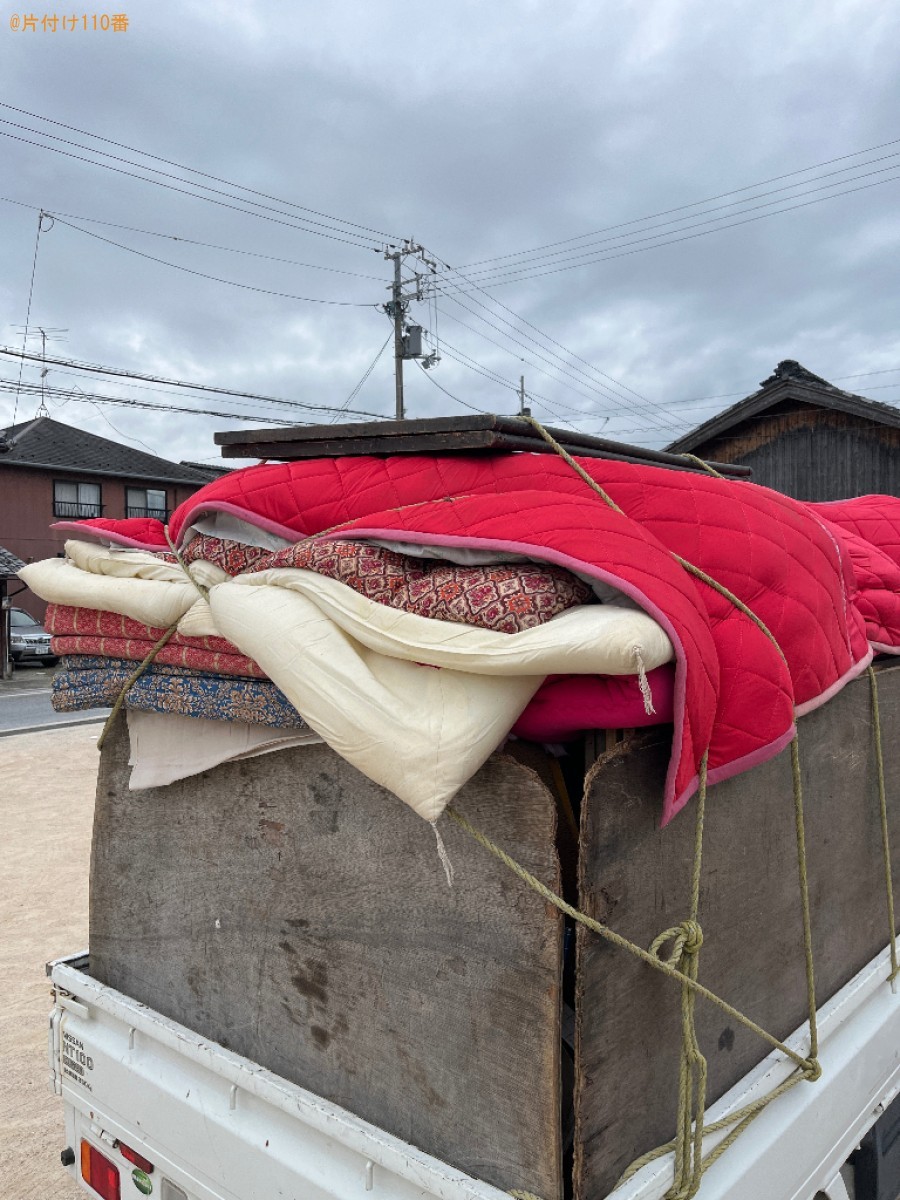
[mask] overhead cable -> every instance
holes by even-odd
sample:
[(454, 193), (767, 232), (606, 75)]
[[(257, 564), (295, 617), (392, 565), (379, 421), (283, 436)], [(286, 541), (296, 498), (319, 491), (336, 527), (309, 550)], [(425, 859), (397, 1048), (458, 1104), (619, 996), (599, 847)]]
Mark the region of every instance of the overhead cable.
[[(43, 213), (41, 212), (38, 218), (34, 249), (32, 270), (30, 280), (25, 325), (23, 330), (22, 345), (22, 358), (20, 362), (18, 380), (18, 386), (21, 387), (24, 358), (28, 335), (39, 247), (43, 221)], [(17, 389), (13, 417), (13, 423), (15, 423), (18, 407), (19, 393)]]
[(482, 414), (486, 413), (488, 410), (477, 407), (468, 402), (461, 399), (453, 394), (439, 383), (433, 376), (431, 372), (427, 371), (418, 360), (415, 360), (417, 365), (425, 376), (429, 379), (431, 383), (451, 399), (457, 403), (477, 413)]
[[(611, 376), (577, 354), (527, 319), (523, 317), (479, 285), (475, 283), (474, 288), (489, 299), (491, 303), (510, 315), (518, 322), (528, 327), (546, 341), (563, 351), (567, 357), (577, 360), (616, 387), (625, 391), (648, 404), (654, 403), (627, 385)], [(469, 283), (470, 279), (457, 269), (448, 268)], [(487, 307), (470, 294), (472, 301), (488, 311)]]
[[(0, 347), (0, 356), (11, 358), (23, 358), (28, 361), (40, 362), (42, 365), (68, 367), (91, 374), (104, 375), (116, 378), (132, 379), (210, 394), (228, 396), (287, 407), (319, 412), (334, 412), (337, 407), (289, 400), (250, 392), (181, 380), (174, 380), (160, 376), (76, 360), (24, 353), (5, 347)], [(384, 415), (353, 409), (353, 415), (382, 419)]]
[[(552, 379), (557, 379), (561, 375), (571, 381), (566, 385), (577, 394), (596, 404), (596, 400), (581, 388), (587, 387), (596, 397), (635, 409), (636, 405), (625, 397), (614, 393), (593, 381), (583, 378), (584, 373), (575, 374), (554, 362), (515, 337), (498, 328), (484, 318), (478, 317), (482, 322), (494, 329), (509, 341), (525, 350), (532, 357), (524, 359), (538, 372)], [(508, 349), (480, 330), (473, 328), (445, 308), (440, 308), (442, 314), (507, 353), (512, 353)], [(534, 357), (556, 370), (556, 376), (534, 361)], [(462, 307), (467, 308), (454, 297), (449, 297)], [(641, 410), (637, 410), (641, 416), (650, 415)], [(653, 417), (662, 426), (661, 419)]]
[[(520, 391), (518, 385), (473, 359), (447, 341), (442, 340), (442, 349), (450, 359), (516, 394)], [(542, 402), (542, 407), (547, 407), (551, 404), (558, 408), (571, 413), (583, 420), (597, 419), (606, 422), (611, 418), (607, 416), (599, 416), (564, 403), (555, 398), (552, 400), (529, 387), (527, 395)]]
[[(262, 253), (243, 248), (210, 243), (186, 236), (132, 226), (80, 214), (54, 211), (52, 215), (57, 219), (67, 218), (74, 221), (81, 221), (168, 240), (179, 243), (295, 266), (340, 274), (384, 284), (383, 277)], [(0, 196), (0, 201), (31, 209), (36, 212), (41, 211), (38, 206), (5, 196)]]
[(61, 218), (51, 213), (47, 213), (62, 225), (102, 242), (161, 265), (201, 278), (252, 292), (306, 302), (335, 306), (373, 308), (373, 302), (355, 302), (308, 297), (259, 287), (220, 277), (160, 258), (83, 228)]
[[(177, 171), (222, 184), (228, 188), (273, 201), (280, 206), (295, 209), (299, 213), (309, 213), (309, 217), (299, 218), (314, 226), (322, 225), (324, 229), (344, 225), (346, 233), (357, 230), (362, 234), (371, 234), (380, 240), (399, 240), (394, 235), (287, 200), (137, 148), (0, 101), (0, 107), (67, 130), (96, 141), (122, 149), (148, 160), (176, 168)], [(54, 134), (3, 118), (4, 123), (42, 137), (84, 150), (90, 153), (171, 178), (182, 177), (122, 157)], [(218, 194), (225, 194), (204, 184), (186, 180), (196, 187)], [(271, 207), (249, 199), (243, 202), (262, 208)], [(321, 217), (321, 221), (311, 219)]]
[[(644, 415), (646, 408), (655, 409), (665, 422), (669, 417), (663, 406), (643, 396), (602, 371), (541, 330), (531, 322), (520, 316), (479, 286), (475, 285), (477, 289), (518, 321), (532, 329), (547, 342), (565, 352), (565, 358), (549, 347), (542, 346), (532, 337), (501, 315), (493, 311), (471, 294), (467, 293), (468, 299), (504, 325), (525, 337), (534, 345), (543, 350), (567, 368), (564, 374), (569, 374), (573, 371), (594, 386), (600, 388), (605, 395), (632, 409), (638, 415)], [(508, 338), (508, 334), (462, 303), (456, 295), (447, 295), (449, 299)], [(583, 364), (595, 374), (590, 374), (570, 361), (572, 358)], [(509, 338), (517, 344), (523, 345), (514, 338)], [(609, 385), (613, 386), (619, 390), (614, 392)], [(600, 376), (606, 383), (593, 376)]]
[(348, 407), (356, 398), (367, 381), (394, 335), (393, 330), (391, 330), (381, 347), (359, 381), (341, 406), (336, 410), (335, 414), (331, 419), (331, 423), (335, 422), (340, 415), (346, 413)]
[[(361, 249), (373, 250), (373, 243), (343, 237), (297, 223), (299, 219), (292, 214), (284, 213), (279, 216), (243, 207), (238, 203), (232, 203), (169, 183), (104, 163), (52, 146), (13, 134), (0, 128), (0, 135), (13, 140), (47, 150), (145, 182), (184, 195), (211, 203), (231, 210), (279, 224), (302, 232), (311, 233)], [(239, 196), (232, 196), (231, 199), (244, 203), (252, 203)], [(180, 180), (192, 187), (196, 186), (189, 180)]]
[[(244, 421), (249, 420), (275, 425), (284, 426), (286, 417), (265, 416), (257, 413), (235, 412), (190, 407), (184, 405), (162, 404), (122, 397), (113, 397), (97, 393), (83, 392), (79, 389), (64, 389), (45, 384), (43, 393), (54, 398), (64, 398), (75, 402), (104, 403), (120, 407), (150, 411), (178, 412), (193, 415), (211, 416)], [(22, 393), (37, 396), (41, 394), (40, 384), (24, 383), (20, 386)], [(0, 378), (0, 392), (15, 392), (16, 380)], [(320, 406), (320, 412), (336, 412), (334, 407)], [(354, 415), (374, 416), (368, 413), (355, 413)]]
[[(789, 189), (776, 189), (775, 192), (764, 193), (725, 205), (655, 225), (645, 225), (634, 233), (645, 233), (651, 230), (681, 225), (681, 229), (669, 231), (679, 233), (686, 229), (698, 228), (704, 225), (724, 221), (731, 217), (773, 206), (781, 201), (771, 201), (757, 205), (749, 205), (751, 201)], [(782, 198), (792, 200), (842, 186), (848, 183), (897, 170), (900, 163), (892, 161), (890, 166), (878, 170), (856, 175), (851, 178), (798, 192), (794, 196)], [(558, 252), (536, 256), (511, 265), (509, 270), (522, 270), (536, 263), (546, 260), (561, 262), (581, 259), (591, 251), (583, 248), (578, 253)], [(709, 214), (726, 208), (733, 209), (739, 204), (745, 206), (721, 217), (715, 217), (691, 224), (682, 224), (695, 216), (709, 217)], [(621, 242), (623, 238), (631, 237), (631, 234), (617, 234), (587, 245), (592, 248), (615, 242)], [(496, 269), (467, 272), (470, 279), (483, 274), (496, 274)], [(900, 152), (897, 152), (871, 162), (900, 159)], [(641, 241), (649, 241), (655, 238), (641, 238), (623, 245), (633, 245)], [(667, 234), (656, 234), (656, 238), (663, 238)], [(795, 188), (805, 186), (802, 184), (790, 185)], [(865, 163), (858, 166), (866, 166), (871, 164)], [(815, 179), (805, 182), (815, 182)]]
[[(871, 189), (900, 179), (899, 174), (875, 182), (848, 189), (822, 197), (763, 213), (694, 233), (659, 241), (652, 239), (641, 239), (623, 245), (637, 247), (595, 256), (584, 256), (584, 260), (532, 273), (509, 274), (479, 279), (480, 283), (490, 287), (503, 286), (509, 283), (534, 279), (593, 264), (641, 253), (664, 246), (672, 245), (706, 236), (712, 233), (765, 219), (775, 215), (804, 208), (843, 196)], [(463, 292), (462, 288), (448, 289), (443, 287), (442, 294), (448, 294), (452, 291)], [(653, 245), (637, 245), (645, 241), (653, 241)]]
[[(785, 173), (733, 189), (696, 201), (602, 228), (586, 233), (544, 244), (525, 250), (479, 260), (462, 266), (461, 270), (466, 271), (478, 266), (533, 254), (539, 251), (588, 239), (603, 233), (644, 223), (650, 220), (680, 212), (777, 182), (816, 170), (891, 146), (900, 144), (900, 138), (898, 138)], [(856, 168), (852, 166), (842, 170), (845, 172)], [(802, 183), (790, 186), (802, 186)]]

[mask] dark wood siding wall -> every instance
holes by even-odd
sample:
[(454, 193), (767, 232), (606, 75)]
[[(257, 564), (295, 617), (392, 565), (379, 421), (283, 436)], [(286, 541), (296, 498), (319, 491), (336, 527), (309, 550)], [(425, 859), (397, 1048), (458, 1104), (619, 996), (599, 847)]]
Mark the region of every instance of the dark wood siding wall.
[(826, 501), (873, 493), (900, 495), (900, 430), (855, 415), (802, 403), (789, 401), (728, 429), (727, 433), (696, 446), (695, 453), (708, 460), (739, 463), (752, 467), (754, 482), (777, 489), (799, 500)]

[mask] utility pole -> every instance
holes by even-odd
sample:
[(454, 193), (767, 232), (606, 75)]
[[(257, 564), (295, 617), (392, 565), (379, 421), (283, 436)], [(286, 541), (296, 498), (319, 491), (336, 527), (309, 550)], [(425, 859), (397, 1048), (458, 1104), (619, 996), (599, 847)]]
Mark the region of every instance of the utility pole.
[(404, 399), (403, 364), (406, 359), (424, 359), (426, 368), (434, 365), (439, 359), (436, 354), (425, 355), (422, 346), (422, 328), (416, 325), (406, 326), (405, 315), (411, 300), (422, 301), (425, 296), (423, 289), (423, 276), (417, 272), (412, 280), (407, 280), (406, 285), (414, 285), (414, 290), (405, 295), (403, 291), (402, 266), (405, 257), (414, 256), (427, 266), (432, 274), (436, 273), (437, 263), (426, 256), (423, 247), (410, 238), (405, 240), (401, 247), (390, 245), (385, 247), (384, 258), (393, 262), (394, 268), (393, 282), (390, 286), (391, 298), (382, 308), (393, 321), (394, 331), (395, 384), (395, 419), (403, 420), (405, 416)]
[(394, 332), (395, 382), (396, 420), (403, 420), (405, 415), (404, 404), (403, 357), (403, 329), (404, 307), (402, 296), (401, 265), (402, 252), (398, 251), (391, 256), (394, 264), (394, 278), (392, 292), (392, 300)]
[(531, 412), (530, 407), (526, 407), (525, 400), (526, 399), (524, 383), (524, 375), (520, 376), (519, 397), (519, 416), (530, 416)]

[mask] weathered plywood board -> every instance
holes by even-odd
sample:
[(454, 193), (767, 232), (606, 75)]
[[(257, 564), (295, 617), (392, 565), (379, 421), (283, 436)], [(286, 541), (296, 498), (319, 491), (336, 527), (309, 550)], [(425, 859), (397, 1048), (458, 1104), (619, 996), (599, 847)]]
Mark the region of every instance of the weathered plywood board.
[[(700, 958), (700, 980), (777, 1036), (784, 1037), (803, 1022), (807, 1014), (789, 750), (771, 762), (709, 790), (700, 914), (705, 939)], [(641, 1153), (673, 1137), (678, 1074), (679, 996), (677, 985), (579, 927), (578, 936), (578, 1045), (576, 1059), (576, 1195), (588, 1200), (606, 1195), (623, 1169)], [(864, 676), (799, 723), (818, 1002), (822, 1003), (888, 943), (888, 933), (868, 679)], [(670, 740), (666, 729), (641, 734), (600, 761), (582, 809), (581, 905), (585, 910), (642, 946), (688, 915), (695, 807), (693, 803), (664, 830), (657, 827)], [(766, 1044), (703, 1000), (697, 1000), (698, 1036), (709, 1063), (709, 1101), (718, 1097), (769, 1051)], [(900, 737), (900, 668), (879, 671), (895, 872), (900, 879)]]
[[(220, 767), (196, 778), (149, 791), (128, 791), (128, 739), (121, 720), (103, 750), (98, 790), (91, 879), (91, 968), (93, 976), (425, 1150), (504, 1189), (519, 1188), (561, 1200), (559, 1051), (562, 924), (559, 915), (446, 819), (440, 825), (457, 876), (448, 889), (431, 828), (394, 797), (373, 784), (324, 746), (297, 749)], [(559, 887), (553, 797), (532, 770), (495, 756), (458, 796), (458, 808), (551, 886)]]
[[(223, 447), (223, 457), (249, 457), (291, 461), (307, 458), (371, 455), (472, 453), (481, 450), (511, 451), (518, 450), (546, 454), (555, 452), (530, 423), (514, 416), (484, 413), (472, 416), (377, 421), (325, 426), (313, 425), (217, 432), (214, 440)], [(550, 427), (547, 431), (566, 449), (581, 456), (663, 465), (679, 470), (703, 470), (680, 455), (638, 447), (587, 434)], [(746, 477), (753, 472), (741, 465), (709, 464), (729, 476)]]

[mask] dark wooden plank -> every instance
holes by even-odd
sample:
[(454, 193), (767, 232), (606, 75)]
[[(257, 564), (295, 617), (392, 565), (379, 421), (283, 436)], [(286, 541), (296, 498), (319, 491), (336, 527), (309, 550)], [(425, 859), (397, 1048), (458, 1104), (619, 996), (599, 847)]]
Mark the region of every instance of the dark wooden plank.
[[(503, 1189), (528, 1189), (549, 1200), (561, 1200), (560, 1089), (561, 918), (446, 819), (440, 824), (456, 874), (453, 890), (447, 886), (431, 827), (324, 747), (297, 749), (217, 768), (195, 779), (148, 791), (128, 791), (127, 736), (121, 721), (101, 758), (91, 877), (91, 970), (97, 978), (452, 1164)], [(458, 807), (552, 886), (559, 887), (553, 798), (532, 770), (499, 755), (489, 761), (458, 797)]]
[[(709, 790), (700, 916), (705, 938), (700, 958), (700, 979), (780, 1038), (804, 1022), (806, 1009), (789, 750), (775, 760)], [(591, 1200), (606, 1194), (629, 1161), (673, 1136), (678, 1074), (679, 997), (676, 985), (580, 928), (578, 932), (578, 1051), (576, 1071), (576, 1195)], [(888, 943), (868, 680), (863, 676), (800, 724), (817, 987), (821, 1004)], [(582, 809), (581, 904), (586, 911), (643, 946), (688, 914), (694, 804), (664, 830), (656, 828), (670, 742), (662, 730), (643, 733), (600, 759)], [(769, 1051), (767, 1045), (703, 1000), (697, 1002), (698, 1036), (709, 1063), (709, 1100), (719, 1097)], [(879, 672), (889, 794), (895, 796), (900, 782), (900, 740), (890, 732), (900, 729), (900, 668)], [(891, 806), (894, 869), (900, 878), (900, 808)]]
[[(461, 417), (355, 423), (331, 426), (311, 425), (218, 432), (214, 435), (216, 444), (223, 446), (223, 457), (264, 457), (287, 460), (311, 457), (334, 457), (370, 454), (428, 453), (455, 453), (488, 447), (511, 450), (522, 449), (545, 453), (552, 452), (533, 425), (515, 416), (488, 413)], [(611, 458), (623, 461), (657, 464), (683, 470), (702, 470), (679, 455), (618, 442), (568, 429), (547, 427), (547, 431), (571, 453), (583, 456)], [(742, 465), (710, 463), (715, 468), (732, 477), (749, 477), (752, 470)]]
[(308, 441), (366, 438), (375, 436), (385, 438), (433, 433), (489, 430), (498, 428), (499, 416), (490, 413), (478, 414), (474, 413), (466, 416), (356, 422), (327, 425), (300, 425), (274, 429), (268, 428), (216, 432), (213, 437), (216, 445), (244, 444), (256, 441)]
[(250, 442), (225, 445), (222, 452), (224, 458), (250, 457), (292, 461), (301, 459), (331, 457), (352, 457), (368, 455), (427, 454), (443, 454), (464, 453), (495, 448), (502, 444), (504, 436), (488, 428), (468, 431), (424, 433), (386, 437), (374, 435), (356, 438), (323, 438), (316, 440), (263, 439)]
[[(485, 452), (508, 453), (520, 451), (545, 455), (557, 453), (545, 440), (489, 430), (477, 430), (440, 434), (423, 434), (385, 438), (373, 437), (354, 439), (311, 441), (263, 441), (225, 446), (222, 453), (224, 458), (246, 458), (289, 461), (327, 457), (332, 458), (368, 456), (468, 454)], [(635, 455), (560, 443), (570, 453), (579, 457), (595, 458), (633, 463), (641, 465), (661, 465), (679, 471), (697, 472), (703, 470), (686, 460), (660, 464), (653, 460)], [(740, 468), (728, 473), (734, 476), (749, 475), (750, 469)]]

